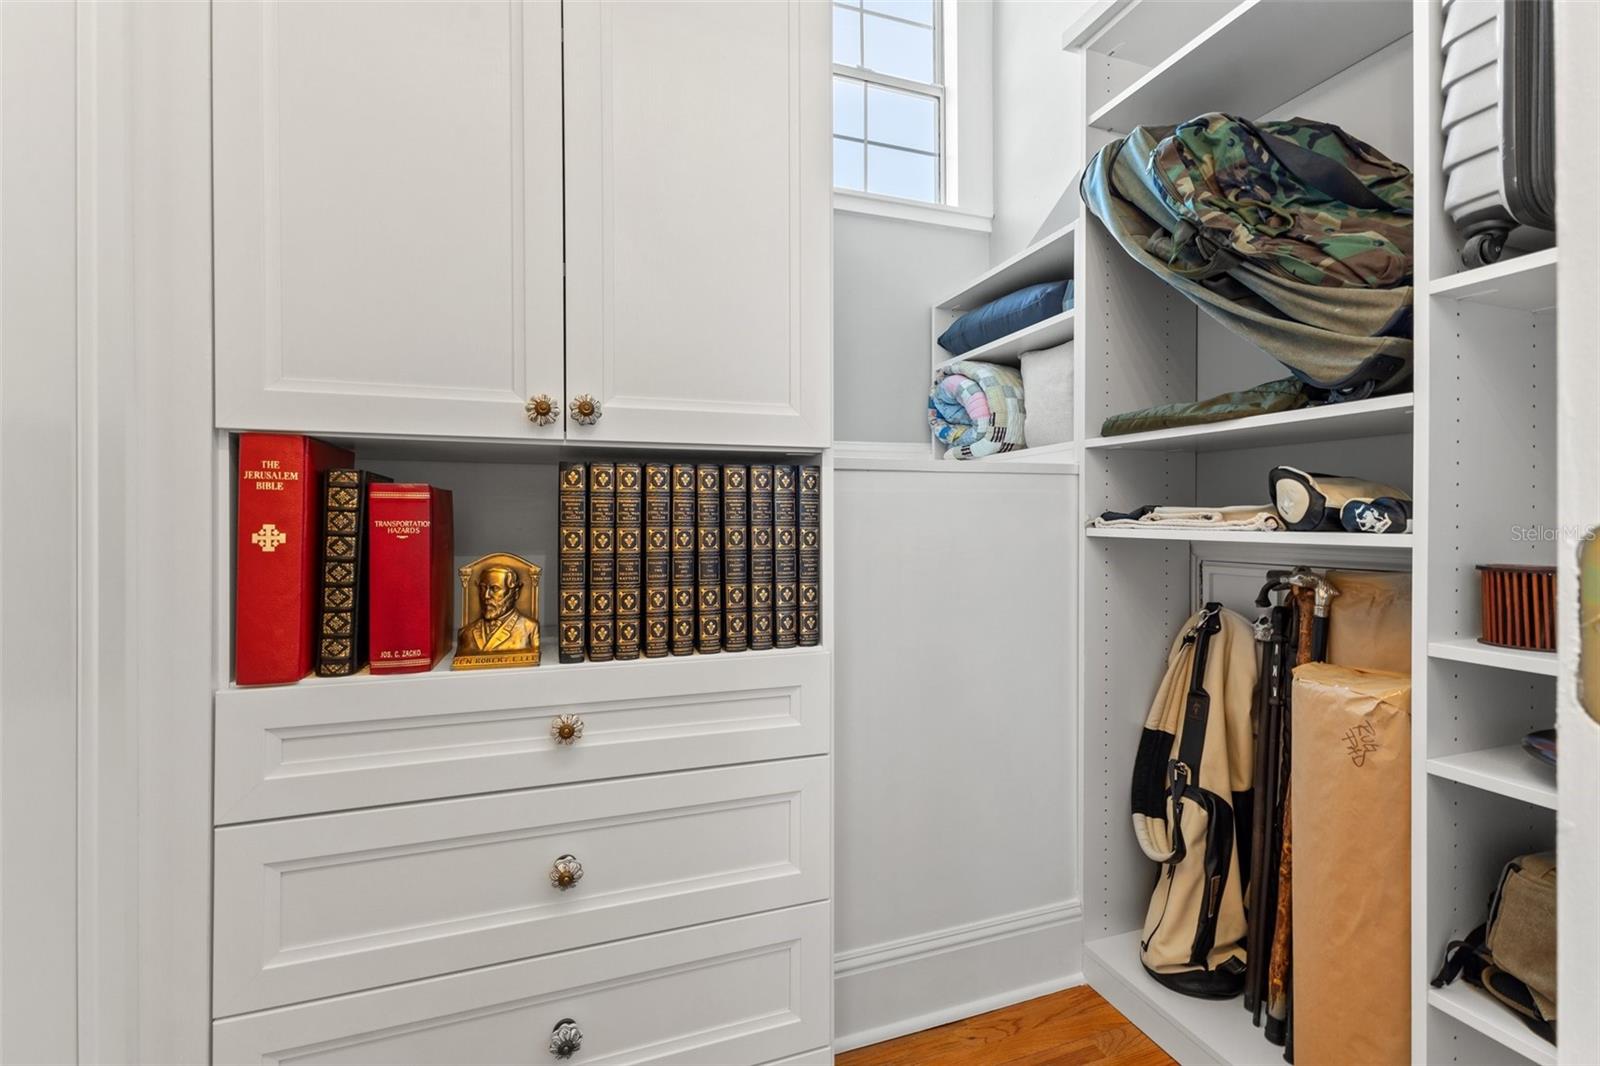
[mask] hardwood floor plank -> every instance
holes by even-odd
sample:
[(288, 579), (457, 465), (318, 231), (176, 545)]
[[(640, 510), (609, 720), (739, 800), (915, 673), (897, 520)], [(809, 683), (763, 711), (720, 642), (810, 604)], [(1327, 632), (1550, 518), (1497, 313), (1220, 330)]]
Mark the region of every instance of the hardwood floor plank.
[(962, 1066), (975, 1063), (987, 1066), (1175, 1066), (1174, 1061), (1088, 986), (1081, 986), (883, 1043), (853, 1050), (837, 1057), (835, 1066)]

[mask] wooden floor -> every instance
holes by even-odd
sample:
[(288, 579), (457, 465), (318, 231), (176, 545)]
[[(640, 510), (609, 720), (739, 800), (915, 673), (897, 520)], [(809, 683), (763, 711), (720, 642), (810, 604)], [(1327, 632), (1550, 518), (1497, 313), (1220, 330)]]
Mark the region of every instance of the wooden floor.
[(835, 1066), (954, 1066), (958, 1064), (990, 1064), (1010, 1066), (1079, 1066), (1084, 1063), (1115, 1066), (1175, 1066), (1174, 1061), (1088, 986), (1082, 986), (837, 1056)]

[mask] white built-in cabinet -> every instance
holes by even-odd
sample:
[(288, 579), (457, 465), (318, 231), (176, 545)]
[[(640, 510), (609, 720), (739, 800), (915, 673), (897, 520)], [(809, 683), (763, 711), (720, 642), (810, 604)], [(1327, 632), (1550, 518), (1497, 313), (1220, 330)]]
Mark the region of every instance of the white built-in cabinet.
[[(815, 4), (455, 3), (217, 4), (213, 19), (217, 425), (229, 428), (523, 440), (821, 446), (830, 438), (831, 258), (827, 7)], [(583, 424), (571, 417), (578, 396), (596, 401), (599, 418)], [(547, 396), (558, 416), (539, 425), (526, 406)]]
[[(233, 684), (226, 636), (215, 641), (211, 777), (209, 1026), (213, 1062), (827, 1062), (832, 1026), (832, 630), (827, 579), (816, 646), (605, 663), (558, 661), (554, 628), (558, 465), (568, 461), (764, 461), (820, 468), (823, 516), (831, 516), (831, 218), (829, 6), (806, 2), (394, 2), (215, 4), (212, 10), (215, 380), (213, 535), (220, 560), (233, 542), (236, 433), (303, 433), (339, 440), (364, 470), (453, 492), (455, 563), (510, 550), (543, 568), (544, 661), (539, 668), (324, 678), (250, 689)], [(218, 566), (215, 615), (229, 629), (232, 565)], [(832, 572), (829, 517), (821, 523), (822, 572)], [(570, 743), (551, 732), (563, 715), (581, 723)]]
[(829, 5), (805, 3), (568, 3), (564, 8), (567, 289), (567, 391), (600, 400), (603, 416), (594, 426), (568, 426), (569, 439), (632, 441), (696, 440), (732, 445), (825, 443), (831, 432), (831, 96), (828, 82), (831, 24)]

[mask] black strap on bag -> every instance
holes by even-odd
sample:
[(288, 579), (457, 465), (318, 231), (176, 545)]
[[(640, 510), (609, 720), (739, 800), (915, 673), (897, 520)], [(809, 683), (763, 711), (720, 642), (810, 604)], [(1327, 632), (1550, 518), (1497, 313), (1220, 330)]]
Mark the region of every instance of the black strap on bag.
[(1401, 211), (1377, 196), (1347, 167), (1335, 160), (1308, 149), (1289, 139), (1265, 132), (1248, 120), (1232, 115), (1239, 125), (1252, 133), (1269, 153), (1287, 170), (1301, 181), (1331, 198), (1361, 209), (1392, 211)]
[(1186, 696), (1182, 731), (1177, 758), (1170, 761), (1168, 767), (1173, 814), (1174, 855), (1170, 864), (1174, 866), (1183, 861), (1185, 849), (1181, 828), (1184, 797), (1191, 788), (1198, 789), (1198, 781), (1210, 708), (1210, 698), (1203, 685), (1210, 639), (1221, 627), (1220, 615), (1221, 603), (1206, 603), (1202, 616), (1186, 639), (1195, 642), (1189, 690)]

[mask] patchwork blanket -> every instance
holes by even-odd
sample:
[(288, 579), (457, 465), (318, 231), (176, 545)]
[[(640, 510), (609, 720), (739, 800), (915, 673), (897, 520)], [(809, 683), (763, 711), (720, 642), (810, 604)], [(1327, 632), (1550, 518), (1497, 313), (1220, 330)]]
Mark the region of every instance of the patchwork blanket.
[(977, 361), (962, 361), (940, 371), (930, 391), (928, 404), (929, 420), (937, 440), (948, 447), (946, 459), (972, 459), (1025, 447), (1022, 377), (1017, 368)]

